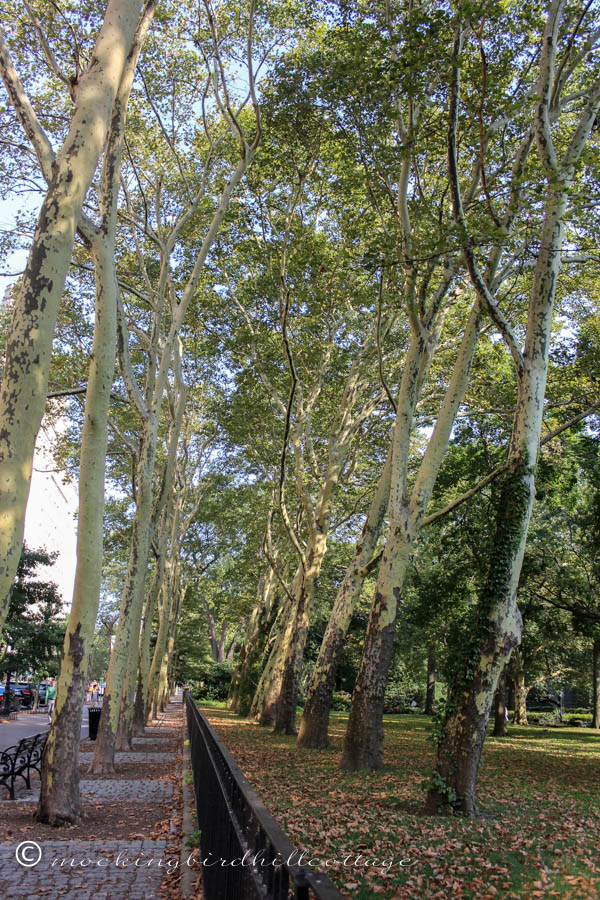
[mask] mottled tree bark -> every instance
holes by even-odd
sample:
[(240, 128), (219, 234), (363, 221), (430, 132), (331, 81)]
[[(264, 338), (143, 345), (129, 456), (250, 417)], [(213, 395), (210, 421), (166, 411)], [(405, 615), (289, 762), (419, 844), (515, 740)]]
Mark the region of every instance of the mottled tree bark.
[(156, 718), (157, 706), (158, 681), (161, 662), (168, 638), (168, 628), (176, 598), (180, 594), (179, 561), (180, 543), (187, 530), (186, 524), (180, 529), (181, 515), (181, 496), (172, 504), (170, 527), (169, 548), (164, 563), (164, 574), (159, 571), (155, 585), (157, 593), (156, 601), (158, 605), (158, 633), (146, 681), (146, 688), (144, 696), (144, 713), (146, 723)]
[[(306, 407), (301, 401), (298, 421), (285, 434), (279, 490), (279, 506), (290, 540), (299, 558), (299, 565), (290, 590), (290, 603), (281, 638), (274, 646), (258, 686), (252, 705), (261, 724), (274, 724), (276, 732), (295, 735), (297, 691), (317, 582), (327, 549), (332, 497), (341, 477), (352, 444), (361, 426), (375, 410), (379, 397), (359, 398), (365, 379), (364, 373), (365, 363), (374, 352), (374, 331), (367, 334), (351, 365), (333, 423), (329, 433), (326, 470), (320, 483), (317, 498), (313, 500), (304, 479), (304, 438), (311, 445), (309, 431), (310, 408), (319, 393), (320, 386)], [(284, 501), (285, 465), (288, 437), (293, 443), (297, 489), (308, 532), (305, 544), (301, 543), (291, 524)], [(292, 402), (298, 379), (286, 334), (285, 324), (290, 294), (284, 290), (282, 298), (283, 317), (282, 336), (293, 386), (290, 398)], [(279, 400), (281, 411), (287, 418), (289, 409)], [(285, 263), (281, 281), (285, 283)]]
[(527, 707), (526, 703), (529, 690), (526, 685), (522, 657), (518, 647), (514, 649), (511, 659), (509, 670), (513, 681), (514, 701), (514, 723), (520, 725), (525, 725), (528, 723), (527, 714)]
[(295, 612), (289, 634), (282, 657), (282, 668), (281, 687), (276, 709), (274, 727), (276, 733), (291, 735), (297, 735), (296, 718), (297, 692), (301, 666), (310, 622), (309, 616), (315, 594), (317, 579), (321, 569), (327, 546), (326, 535), (319, 530), (317, 537), (306, 560), (305, 569), (302, 573), (296, 598)]
[(436, 423), (411, 491), (408, 490), (407, 477), (413, 419), (421, 385), (439, 335), (433, 324), (448, 285), (446, 281), (438, 290), (431, 304), (430, 330), (427, 339), (417, 329), (413, 334), (405, 362), (399, 397), (392, 444), (389, 510), (390, 529), (382, 556), (375, 594), (353, 697), (341, 764), (342, 770), (377, 769), (383, 766), (383, 704), (388, 671), (392, 656), (398, 606), (413, 545), (420, 528), (448, 443), (455, 418), (466, 389), (480, 326), (480, 314), (477, 308), (472, 309), (467, 321), (453, 370)]
[(259, 589), (260, 599), (251, 615), (247, 637), (241, 647), (238, 663), (233, 672), (228, 701), (228, 706), (234, 711), (241, 715), (246, 715), (249, 711), (256, 685), (254, 683), (254, 673), (263, 654), (267, 637), (274, 623), (274, 615), (277, 608), (277, 592), (276, 577), (270, 565)]
[(281, 693), (285, 653), (290, 641), (290, 633), (295, 623), (295, 606), (293, 602), (298, 590), (298, 582), (303, 576), (300, 568), (296, 573), (290, 589), (290, 597), (286, 598), (278, 626), (278, 630), (275, 636), (251, 704), (251, 714), (261, 726), (266, 727), (274, 725), (276, 716), (277, 706)]
[(452, 704), (444, 726), (444, 733), (438, 748), (434, 776), (427, 800), (427, 811), (434, 813), (444, 811), (451, 807), (469, 817), (476, 815), (475, 791), (477, 775), (491, 707), (500, 677), (512, 650), (520, 641), (522, 624), (516, 601), (516, 593), (528, 522), (534, 496), (533, 473), (523, 467), (505, 477), (500, 497), (492, 559), (486, 585), (479, 601), (486, 612), (482, 617), (478, 634), (470, 636), (473, 646), (466, 651), (470, 659), (477, 653), (477, 662), (462, 684), (452, 686)]
[(145, 735), (145, 725), (146, 721), (145, 714), (145, 704), (144, 700), (145, 694), (145, 688), (141, 664), (138, 670), (138, 677), (135, 696), (134, 705), (132, 729), (132, 736), (140, 737)]
[(380, 479), (351, 562), (337, 595), (319, 651), (307, 695), (298, 738), (298, 746), (320, 749), (327, 748), (329, 715), (337, 671), (354, 609), (359, 599), (364, 579), (372, 566), (376, 545), (380, 535), (388, 504), (390, 480), (390, 454), (386, 462)]
[[(53, 161), (47, 193), (42, 205), (21, 286), (15, 300), (12, 319), (7, 338), (5, 367), (0, 392), (0, 627), (6, 618), (9, 594), (21, 553), (25, 513), (29, 491), (35, 440), (44, 410), (54, 330), (60, 301), (70, 261), (75, 232), (84, 200), (106, 140), (111, 115), (140, 14), (141, 0), (110, 0), (94, 49), (90, 64), (77, 85), (74, 111), (68, 133), (61, 150)], [(0, 71), (15, 108), (35, 146), (44, 142), (30, 127), (26, 98), (21, 97), (4, 40), (0, 34)], [(47, 147), (43, 150), (47, 158), (52, 149)]]
[[(177, 299), (175, 285), (169, 281), (170, 261), (182, 228), (197, 209), (203, 196), (201, 191), (177, 219), (161, 246), (161, 262), (155, 301), (155, 312), (144, 391), (140, 390), (129, 358), (127, 330), (122, 316), (118, 337), (119, 358), (123, 377), (130, 399), (138, 414), (141, 424), (141, 443), (137, 468), (137, 495), (126, 578), (121, 601), (119, 622), (108, 671), (104, 702), (91, 770), (95, 774), (109, 774), (114, 772), (114, 754), (117, 729), (129, 653), (134, 637), (136, 642), (135, 659), (137, 665), (139, 632), (152, 529), (152, 495), (159, 422), (170, 370), (178, 370), (177, 357), (181, 350), (180, 332), (206, 262), (228, 208), (232, 196), (254, 158), (261, 137), (260, 118), (254, 88), (252, 70), (249, 62), (248, 75), (251, 82), (251, 100), (256, 116), (256, 130), (252, 142), (248, 143), (239, 121), (232, 119), (231, 109), (223, 113), (230, 129), (239, 143), (239, 160), (222, 186), (216, 206), (186, 283)], [(168, 301), (170, 306), (166, 336), (162, 334)], [(216, 36), (214, 50), (218, 58), (219, 51)], [(127, 716), (131, 710), (127, 700)]]
[(157, 703), (161, 712), (165, 711), (169, 697), (170, 689), (169, 684), (170, 666), (173, 656), (180, 603), (180, 598), (174, 608), (169, 628), (167, 643), (161, 664), (158, 682)]
[(397, 612), (404, 580), (409, 562), (412, 545), (411, 540), (405, 540), (401, 533), (396, 532), (391, 542), (389, 537), (381, 561), (379, 575), (362, 654), (360, 667), (352, 699), (352, 704), (344, 744), (341, 768), (346, 771), (366, 769), (372, 771), (383, 768), (383, 708), (388, 669), (392, 658)]
[[(153, 495), (152, 488), (156, 447), (156, 435), (157, 423), (155, 418), (144, 431), (137, 470), (137, 501), (133, 524), (128, 568), (120, 608), (118, 625), (109, 665), (102, 711), (93, 759), (90, 770), (94, 774), (114, 774), (114, 757), (124, 680), (135, 628), (139, 639), (139, 630), (151, 536)], [(136, 663), (137, 659), (137, 645), (136, 641)]]
[(99, 229), (89, 236), (96, 280), (96, 318), (86, 398), (80, 457), (79, 504), (77, 544), (77, 563), (73, 599), (68, 621), (57, 687), (56, 705), (42, 762), (40, 796), (36, 815), (38, 820), (55, 825), (78, 822), (81, 818), (78, 759), (82, 706), (87, 676), (87, 667), (99, 601), (102, 563), (105, 461), (106, 457), (108, 412), (115, 365), (118, 291), (115, 268), (115, 230), (122, 145), (125, 125), (125, 112), (137, 60), (154, 12), (154, 3), (149, 3), (146, 8), (129, 52), (114, 107), (101, 178), (100, 204), (102, 219)]
[[(518, 380), (518, 394), (508, 458), (508, 468), (502, 482), (491, 549), (489, 571), (480, 599), (481, 623), (467, 650), (468, 663), (460, 682), (453, 686), (454, 706), (449, 709), (440, 743), (426, 809), (431, 812), (445, 811), (450, 806), (468, 816), (476, 815), (476, 780), (492, 702), (501, 675), (521, 637), (522, 623), (516, 597), (531, 511), (535, 494), (534, 475), (539, 448), (556, 286), (560, 269), (565, 215), (575, 164), (582, 152), (600, 106), (600, 81), (594, 82), (577, 127), (561, 159), (557, 158), (550, 127), (550, 107), (554, 83), (557, 35), (564, 8), (563, 0), (555, 0), (550, 9), (542, 43), (535, 118), (535, 133), (538, 151), (547, 175), (544, 216), (529, 305), (525, 347), (522, 355), (507, 323), (498, 318), (494, 298), (484, 289), (469, 242), (465, 241), (463, 248), (473, 283), (503, 335), (514, 359)], [(456, 33), (450, 105), (449, 160), (454, 208), (465, 235), (465, 227), (456, 172), (456, 128), (462, 27)]]
[(105, 459), (106, 455), (108, 410), (115, 365), (116, 313), (114, 266), (114, 241), (109, 241), (94, 251), (97, 285), (97, 307), (93, 350), (88, 381), (80, 458), (79, 509), (77, 544), (77, 563), (73, 599), (67, 627), (57, 687), (56, 705), (42, 763), (40, 797), (36, 816), (41, 821), (56, 825), (78, 822), (81, 818), (78, 759), (81, 725), (81, 711), (87, 679), (87, 667), (99, 601), (102, 564)]
[[(133, 621), (128, 660), (122, 690), (118, 734), (116, 746), (118, 750), (131, 749), (134, 729), (134, 700), (136, 684), (141, 685), (142, 691), (147, 683), (149, 659), (150, 634), (154, 607), (164, 577), (169, 533), (168, 524), (171, 520), (171, 540), (175, 542), (174, 546), (178, 547), (180, 516), (180, 505), (174, 503), (173, 490), (173, 479), (176, 465), (177, 451), (183, 420), (187, 392), (182, 380), (178, 377), (179, 394), (176, 408), (170, 425), (166, 466), (162, 476), (161, 487), (153, 511), (152, 532), (159, 532), (157, 537), (158, 555), (151, 585), (146, 597), (144, 617), (142, 608)], [(138, 728), (143, 733), (144, 694), (140, 694), (138, 708)]]
[(506, 733), (506, 669), (500, 678), (494, 701), (494, 727), (492, 733), (494, 737), (504, 737)]
[(163, 586), (162, 599), (159, 605), (159, 627), (151, 666), (148, 681), (148, 691), (146, 705), (146, 719), (149, 723), (157, 718), (158, 708), (159, 678), (160, 670), (168, 639), (168, 632), (172, 606), (174, 605), (173, 586), (168, 582)]
[(435, 704), (436, 666), (436, 648), (433, 644), (429, 649), (427, 659), (427, 676), (426, 691), (425, 714), (430, 715), (434, 714)]

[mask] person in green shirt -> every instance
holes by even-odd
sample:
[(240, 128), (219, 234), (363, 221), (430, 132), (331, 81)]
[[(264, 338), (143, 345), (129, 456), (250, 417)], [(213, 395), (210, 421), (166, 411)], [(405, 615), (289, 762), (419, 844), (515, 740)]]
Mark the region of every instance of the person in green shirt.
[(47, 706), (48, 718), (48, 722), (51, 723), (52, 715), (55, 706), (56, 694), (56, 688), (55, 679), (51, 679), (50, 683), (47, 688), (46, 693)]

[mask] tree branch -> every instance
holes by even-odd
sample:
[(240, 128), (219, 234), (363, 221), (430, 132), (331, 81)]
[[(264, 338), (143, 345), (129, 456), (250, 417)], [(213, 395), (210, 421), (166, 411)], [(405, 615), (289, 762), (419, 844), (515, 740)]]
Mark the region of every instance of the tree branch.
[[(475, 486), (456, 498), (440, 510), (431, 514), (423, 519), (423, 526), (429, 525), (451, 512), (478, 493), (507, 469), (507, 464), (502, 464), (478, 482)], [(600, 406), (600, 399), (585, 410), (573, 417), (544, 436), (540, 441), (540, 448), (562, 433), (580, 422), (597, 411)]]
[(524, 371), (523, 356), (510, 326), (497, 304), (482, 276), (476, 261), (466, 223), (462, 201), (459, 179), (456, 140), (458, 117), (458, 103), (460, 91), (460, 80), (459, 57), (462, 50), (462, 28), (459, 22), (456, 31), (453, 52), (453, 68), (449, 91), (448, 159), (449, 179), (454, 217), (470, 277), (482, 307), (486, 309), (505, 341), (512, 356), (519, 379)]

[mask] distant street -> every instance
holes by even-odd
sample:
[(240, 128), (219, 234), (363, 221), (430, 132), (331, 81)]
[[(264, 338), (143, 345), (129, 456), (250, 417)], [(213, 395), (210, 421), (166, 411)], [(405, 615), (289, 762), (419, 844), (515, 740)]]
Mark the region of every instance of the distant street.
[[(16, 745), (23, 738), (28, 737), (41, 732), (47, 731), (49, 727), (47, 714), (45, 712), (35, 713), (27, 713), (21, 712), (16, 719), (5, 723), (0, 724), (0, 750), (10, 746)], [(88, 737), (88, 721), (87, 706), (82, 709), (82, 716), (81, 739)]]

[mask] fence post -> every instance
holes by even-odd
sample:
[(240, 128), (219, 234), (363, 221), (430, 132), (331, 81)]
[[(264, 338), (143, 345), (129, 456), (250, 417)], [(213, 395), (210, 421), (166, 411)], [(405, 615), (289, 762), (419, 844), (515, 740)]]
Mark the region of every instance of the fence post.
[(301, 866), (294, 875), (295, 887), (295, 900), (309, 900), (309, 882), (308, 882), (305, 869)]

